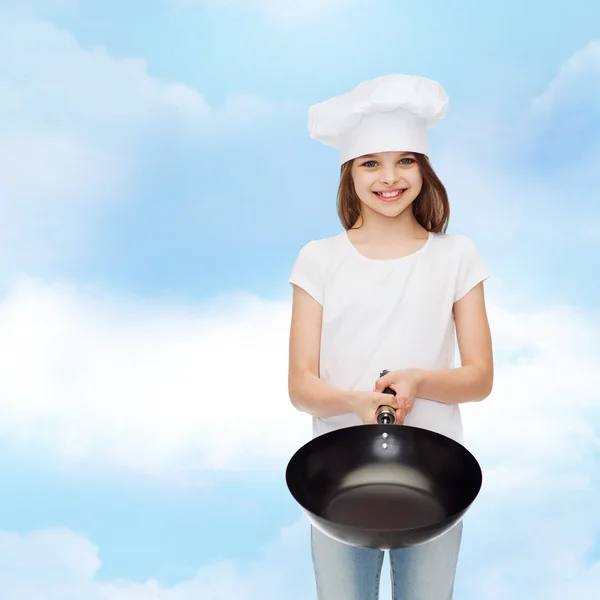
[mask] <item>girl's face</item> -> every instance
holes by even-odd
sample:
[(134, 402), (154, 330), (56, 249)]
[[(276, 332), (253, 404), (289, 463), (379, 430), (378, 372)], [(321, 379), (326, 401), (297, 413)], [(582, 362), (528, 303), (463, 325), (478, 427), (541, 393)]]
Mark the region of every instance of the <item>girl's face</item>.
[(352, 174), (356, 192), (363, 205), (363, 209), (367, 207), (378, 214), (392, 218), (398, 216), (416, 199), (422, 188), (423, 178), (414, 154), (407, 152), (383, 152), (354, 159), (352, 167)]

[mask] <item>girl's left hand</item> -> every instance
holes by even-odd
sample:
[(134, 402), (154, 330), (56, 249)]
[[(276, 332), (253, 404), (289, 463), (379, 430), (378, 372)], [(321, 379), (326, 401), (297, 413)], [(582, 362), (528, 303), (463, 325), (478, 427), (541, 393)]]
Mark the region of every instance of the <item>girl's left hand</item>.
[(374, 391), (381, 392), (388, 386), (395, 392), (398, 403), (403, 411), (404, 416), (408, 415), (413, 408), (419, 385), (419, 375), (416, 369), (401, 370), (391, 371), (377, 380)]

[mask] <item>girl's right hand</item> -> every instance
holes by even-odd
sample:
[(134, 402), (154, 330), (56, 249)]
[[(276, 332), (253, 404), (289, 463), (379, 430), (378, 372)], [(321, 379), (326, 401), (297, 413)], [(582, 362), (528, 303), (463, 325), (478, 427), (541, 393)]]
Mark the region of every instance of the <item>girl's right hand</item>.
[(396, 423), (401, 425), (404, 420), (404, 416), (402, 412), (402, 408), (395, 395), (386, 393), (376, 392), (359, 391), (350, 393), (349, 400), (351, 411), (358, 415), (365, 424), (376, 424), (376, 412), (379, 407), (383, 405), (389, 406), (396, 410)]

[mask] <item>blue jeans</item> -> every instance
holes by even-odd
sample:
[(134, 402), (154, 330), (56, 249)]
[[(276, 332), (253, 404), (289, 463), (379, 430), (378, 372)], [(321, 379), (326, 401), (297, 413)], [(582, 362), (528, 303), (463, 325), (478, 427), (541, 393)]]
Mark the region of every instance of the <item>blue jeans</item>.
[[(461, 521), (452, 529), (442, 536), (426, 544), (389, 551), (392, 593), (393, 600), (452, 600), (455, 576), (461, 542), (463, 525)], [(318, 529), (311, 527), (311, 550), (316, 579), (318, 600), (378, 600), (381, 573), (384, 556), (384, 551), (366, 548), (358, 548), (343, 544), (324, 535)]]

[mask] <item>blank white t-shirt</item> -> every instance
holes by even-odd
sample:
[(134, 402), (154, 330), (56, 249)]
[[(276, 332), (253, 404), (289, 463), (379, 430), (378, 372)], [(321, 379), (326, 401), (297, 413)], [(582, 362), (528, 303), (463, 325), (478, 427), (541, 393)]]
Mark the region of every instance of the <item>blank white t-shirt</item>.
[[(453, 368), (455, 343), (453, 304), (488, 276), (486, 265), (472, 242), (463, 235), (430, 233), (425, 245), (415, 253), (398, 259), (384, 260), (366, 258), (354, 247), (345, 231), (335, 236), (312, 241), (302, 248), (294, 265), (289, 282), (302, 288), (323, 306), (323, 316), (320, 358), (320, 378), (331, 386), (344, 390), (372, 391), (381, 371), (414, 368), (433, 370)], [(405, 424), (433, 430), (463, 443), (462, 421), (459, 406), (417, 398), (414, 407), (405, 420)], [(313, 436), (344, 427), (364, 424), (355, 413), (325, 418), (313, 418)]]

